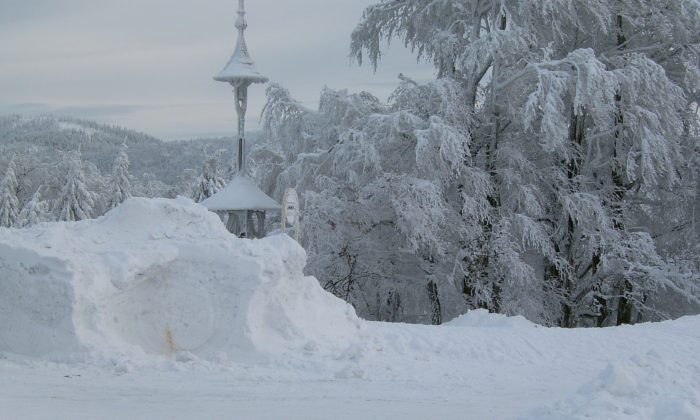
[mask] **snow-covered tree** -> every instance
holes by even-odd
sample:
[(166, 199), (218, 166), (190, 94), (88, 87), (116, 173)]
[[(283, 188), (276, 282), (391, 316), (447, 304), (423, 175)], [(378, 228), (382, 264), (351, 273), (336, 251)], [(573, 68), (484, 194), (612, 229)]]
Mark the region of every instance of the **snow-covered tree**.
[(39, 187), (30, 200), (24, 207), (19, 214), (18, 223), (19, 227), (29, 227), (41, 222), (49, 221), (49, 206), (48, 202), (41, 199), (41, 187)]
[(55, 206), (58, 221), (78, 221), (88, 219), (92, 217), (94, 202), (93, 193), (88, 190), (85, 183), (82, 165), (81, 156), (79, 152), (71, 152), (66, 155), (67, 172), (64, 185)]
[[(494, 192), (490, 198), (492, 220), (485, 224), (483, 239), (488, 251), (481, 260), (480, 277), (494, 284), (486, 306), (497, 311), (518, 312), (536, 299), (530, 292), (522, 300), (523, 281), (537, 277), (536, 270), (544, 268), (545, 278), (530, 291), (538, 294), (545, 320), (567, 326), (590, 323), (601, 325), (634, 322), (642, 311), (656, 317), (655, 309), (647, 304), (649, 297), (668, 284), (658, 273), (667, 267), (657, 252), (651, 235), (628, 228), (641, 209), (630, 206), (636, 201), (658, 201), (659, 190), (676, 188), (685, 158), (679, 153), (687, 139), (682, 127), (690, 108), (688, 98), (697, 97), (700, 32), (700, 3), (689, 1), (664, 0), (655, 2), (621, 0), (616, 2), (553, 0), (504, 1), (498, 0), (440, 0), (427, 3), (419, 0), (398, 0), (369, 7), (353, 36), (353, 54), (361, 61), (366, 53), (375, 66), (381, 55), (380, 40), (399, 36), (422, 57), (433, 60), (441, 77), (458, 79), (469, 92), (466, 103), (474, 115), (474, 124), (467, 126), (475, 140), (475, 164), (488, 172)], [(693, 286), (686, 283), (674, 285), (687, 291)], [(544, 267), (533, 261), (532, 254), (539, 255)]]
[(17, 220), (20, 205), (17, 196), (18, 183), (15, 172), (15, 164), (13, 158), (9, 163), (4, 176), (0, 185), (0, 227), (13, 227)]
[(290, 185), (304, 191), (304, 241), (310, 254), (308, 269), (322, 280), (327, 289), (353, 303), (363, 316), (387, 320), (409, 320), (429, 323), (458, 314), (459, 295), (445, 292), (444, 288), (454, 288), (448, 280), (452, 250), (451, 243), (464, 232), (458, 208), (446, 204), (446, 200), (459, 201), (460, 192), (453, 186), (467, 178), (462, 162), (469, 157), (470, 134), (450, 123), (468, 120), (468, 116), (459, 112), (459, 105), (448, 104), (443, 95), (458, 104), (465, 93), (460, 85), (444, 79), (423, 87), (406, 78), (388, 106), (368, 93), (353, 94), (327, 89), (323, 90), (318, 113), (306, 109), (290, 98), (286, 90), (274, 84), (268, 88), (268, 103), (262, 117), (268, 140), (259, 143), (252, 151), (251, 171), (261, 182), (263, 188), (279, 196)]
[(195, 202), (201, 202), (217, 193), (219, 191), (226, 185), (224, 179), (219, 174), (219, 157), (220, 153), (217, 153), (210, 155), (205, 151), (206, 158), (203, 167), (202, 174), (197, 179), (193, 188), (193, 193), (192, 197)]
[[(369, 7), (353, 35), (352, 54), (361, 62), (367, 56), (376, 67), (381, 59), (383, 41), (398, 37), (421, 58), (434, 61), (439, 79), (423, 86), (405, 77), (387, 106), (370, 95), (324, 90), (318, 113), (302, 108), (280, 86), (270, 85), (263, 121), (266, 138), (251, 153), (253, 171), (264, 187), (278, 195), (291, 185), (302, 191), (306, 208), (304, 241), (311, 255), (310, 270), (332, 291), (352, 302), (363, 316), (423, 322), (448, 317), (469, 308), (482, 307), (495, 312), (524, 315), (535, 321), (558, 326), (609, 325), (666, 317), (668, 312), (654, 303), (661, 294), (700, 303), (697, 271), (691, 275), (676, 262), (679, 255), (656, 239), (667, 227), (653, 216), (664, 212), (669, 197), (682, 198), (692, 173), (689, 158), (697, 138), (688, 127), (696, 124), (699, 83), (700, 5), (697, 1), (499, 0), (391, 0)], [(688, 218), (679, 212), (679, 222)]]
[(127, 148), (126, 144), (123, 144), (113, 164), (112, 177), (111, 197), (109, 201), (109, 208), (115, 208), (132, 196), (129, 169), (130, 164), (127, 152)]

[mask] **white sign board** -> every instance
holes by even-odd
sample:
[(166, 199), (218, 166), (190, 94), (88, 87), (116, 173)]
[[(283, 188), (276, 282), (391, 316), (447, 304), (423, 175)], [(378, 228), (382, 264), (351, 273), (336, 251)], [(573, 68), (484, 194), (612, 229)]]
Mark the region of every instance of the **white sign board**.
[(282, 206), (282, 219), (281, 232), (286, 233), (288, 226), (290, 231), (289, 233), (295, 240), (299, 241), (300, 217), (300, 204), (297, 192), (294, 188), (290, 188), (285, 191)]

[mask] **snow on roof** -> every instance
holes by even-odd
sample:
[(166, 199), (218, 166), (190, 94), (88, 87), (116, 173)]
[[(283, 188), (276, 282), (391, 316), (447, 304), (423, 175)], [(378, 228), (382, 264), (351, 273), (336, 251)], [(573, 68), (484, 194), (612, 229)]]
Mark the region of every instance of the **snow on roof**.
[(281, 210), (281, 205), (267, 195), (261, 190), (248, 178), (241, 176), (236, 176), (226, 187), (213, 196), (203, 201), (201, 204), (211, 211), (226, 211), (249, 210)]
[(243, 48), (237, 48), (226, 67), (216, 76), (215, 76), (213, 80), (231, 83), (239, 81), (248, 81), (252, 83), (266, 83), (269, 79), (261, 74), (257, 69), (255, 64), (248, 53), (244, 44)]
[(234, 53), (226, 67), (216, 76), (215, 76), (213, 80), (231, 83), (239, 81), (248, 81), (251, 83), (266, 83), (269, 79), (261, 74), (257, 69), (254, 63), (248, 54), (240, 54)]
[(219, 74), (214, 77), (214, 80), (231, 83), (233, 84), (237, 82), (264, 83), (270, 80), (258, 71), (256, 66), (249, 53), (245, 40), (244, 32), (247, 27), (247, 23), (245, 19), (244, 1), (240, 0), (239, 3), (238, 18), (236, 22), (236, 27), (238, 30), (238, 38), (236, 48), (229, 62)]

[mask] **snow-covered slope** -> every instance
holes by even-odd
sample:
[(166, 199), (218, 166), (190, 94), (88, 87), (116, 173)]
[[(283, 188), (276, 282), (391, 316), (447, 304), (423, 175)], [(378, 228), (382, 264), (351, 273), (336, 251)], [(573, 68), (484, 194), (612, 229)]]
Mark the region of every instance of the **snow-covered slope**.
[(303, 275), (305, 252), (288, 237), (278, 236), (260, 240), (240, 240), (228, 234), (216, 216), (188, 200), (133, 199), (98, 220), (75, 223), (44, 224), (28, 230), (0, 230), (0, 418), (68, 418), (197, 418), (312, 419), (317, 418), (488, 419), (700, 419), (700, 317), (687, 317), (675, 321), (616, 328), (570, 330), (540, 327), (525, 320), (473, 311), (440, 327), (359, 321), (350, 305), (323, 291), (315, 279)]

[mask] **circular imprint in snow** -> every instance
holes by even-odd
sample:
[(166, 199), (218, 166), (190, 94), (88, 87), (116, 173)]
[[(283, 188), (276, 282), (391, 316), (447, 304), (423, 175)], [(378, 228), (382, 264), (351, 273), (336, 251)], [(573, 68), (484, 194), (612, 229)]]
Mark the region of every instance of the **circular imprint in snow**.
[(185, 270), (178, 270), (175, 266), (153, 268), (139, 276), (134, 286), (116, 296), (106, 317), (120, 338), (129, 344), (141, 346), (145, 352), (165, 354), (177, 351), (193, 351), (206, 343), (214, 334), (215, 321), (213, 301), (210, 291), (195, 273), (189, 273)]

